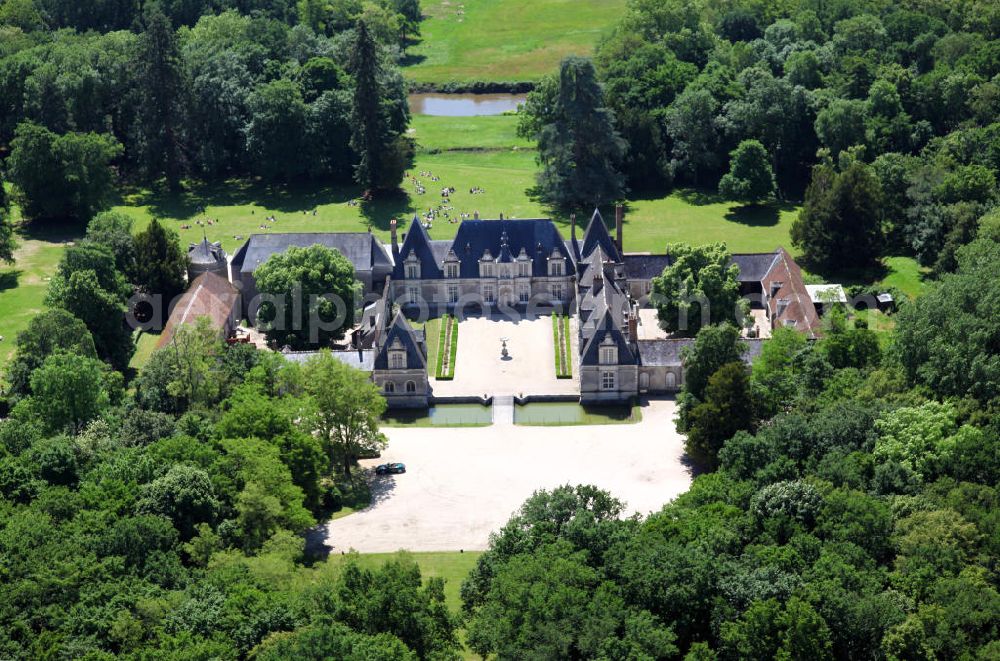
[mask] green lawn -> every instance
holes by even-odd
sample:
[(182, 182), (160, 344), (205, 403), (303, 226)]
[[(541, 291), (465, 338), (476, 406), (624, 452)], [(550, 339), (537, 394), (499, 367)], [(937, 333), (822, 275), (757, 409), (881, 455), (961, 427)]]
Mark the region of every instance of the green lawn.
[[(423, 213), (442, 204), (441, 188), (455, 187), (448, 203), (452, 220), (477, 211), (485, 218), (500, 216), (520, 218), (553, 216), (565, 235), (569, 234), (568, 220), (526, 195), (533, 183), (537, 167), (531, 143), (515, 136), (516, 116), (504, 116), (458, 118), (415, 116), (413, 132), (421, 146), (412, 172), (427, 190), (419, 195), (413, 182), (404, 183), (404, 193), (367, 207), (347, 204), (360, 193), (352, 186), (300, 186), (275, 188), (239, 181), (190, 188), (184, 195), (172, 197), (140, 190), (127, 195), (118, 209), (135, 215), (139, 229), (155, 216), (178, 231), (184, 244), (199, 241), (203, 231), (233, 253), (249, 234), (258, 232), (363, 231), (370, 228), (387, 241), (389, 221), (394, 217), (407, 220), (415, 213)], [(668, 242), (704, 243), (724, 240), (731, 250), (742, 252), (774, 250), (779, 244), (790, 248), (789, 229), (798, 207), (790, 204), (745, 208), (720, 200), (712, 194), (682, 191), (660, 198), (636, 197), (628, 202), (624, 232), (625, 249), (629, 251), (662, 251)], [(459, 225), (438, 217), (431, 231), (432, 238), (452, 238)], [(213, 220), (213, 227), (196, 225), (198, 221)], [(472, 187), (484, 189), (485, 193), (469, 194)], [(613, 217), (612, 209), (603, 210), (608, 221)], [(273, 214), (278, 220), (272, 223), (265, 219)], [(581, 230), (587, 218), (579, 218)]]
[(425, 338), (428, 354), (427, 359), (427, 363), (430, 370), (436, 370), (439, 339), (441, 327), (441, 318), (433, 318), (422, 324), (411, 322), (411, 324), (415, 329), (422, 328), (425, 333)]
[(925, 286), (928, 269), (921, 268), (914, 258), (904, 257), (889, 257), (884, 260), (887, 272), (880, 282), (883, 285), (896, 287), (911, 297), (916, 297), (923, 293)]
[(684, 243), (699, 244), (724, 241), (732, 252), (757, 252), (772, 251), (781, 244), (794, 253), (789, 236), (790, 227), (798, 212), (798, 206), (790, 204), (776, 204), (746, 207), (719, 199), (717, 195), (695, 191), (681, 190), (664, 197), (650, 199), (639, 197), (628, 202), (624, 227), (624, 246), (626, 251), (647, 251), (662, 252), (668, 243)]
[(12, 357), (17, 333), (25, 329), (32, 318), (41, 311), (49, 280), (54, 273), (62, 254), (64, 246), (79, 238), (81, 233), (77, 227), (49, 227), (33, 229), (27, 233), (20, 233), (17, 238), (18, 246), (15, 252), (15, 264), (0, 267), (0, 359), (0, 368)]
[[(439, 577), (445, 579), (445, 599), (450, 610), (457, 613), (461, 605), (460, 596), (460, 584), (473, 568), (481, 552), (470, 551), (465, 553), (453, 552), (426, 552), (420, 553), (400, 552), (415, 560), (421, 569), (421, 574), (424, 579)], [(363, 568), (375, 569), (401, 554), (393, 553), (381, 553), (379, 554), (353, 554)], [(344, 555), (332, 555), (327, 562), (335, 568), (342, 564), (348, 556)]]
[(562, 59), (570, 54), (590, 55), (601, 35), (612, 27), (626, 5), (625, 0), (426, 0), (421, 4), (426, 19), (421, 23), (421, 42), (407, 49), (405, 76), (418, 83), (439, 84), (453, 82), (495, 81), (533, 81), (554, 70)]
[(141, 370), (149, 360), (153, 353), (160, 338), (159, 333), (155, 334), (143, 332), (139, 332), (136, 341), (136, 347), (135, 352), (130, 360), (129, 367), (137, 371)]
[(472, 150), (476, 151), (493, 150), (509, 151), (513, 149), (534, 151), (535, 146), (533, 141), (518, 137), (516, 133), (517, 117), (512, 115), (456, 117), (413, 115), (411, 121), (411, 136), (415, 138), (421, 151)]

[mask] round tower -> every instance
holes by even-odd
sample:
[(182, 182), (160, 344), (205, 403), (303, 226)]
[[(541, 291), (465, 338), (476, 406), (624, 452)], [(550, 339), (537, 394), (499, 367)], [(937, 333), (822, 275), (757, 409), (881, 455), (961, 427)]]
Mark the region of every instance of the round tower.
[(209, 242), (205, 236), (202, 242), (190, 245), (188, 253), (189, 260), (188, 273), (189, 282), (193, 280), (200, 275), (207, 272), (213, 272), (228, 280), (227, 265), (227, 256), (219, 242)]

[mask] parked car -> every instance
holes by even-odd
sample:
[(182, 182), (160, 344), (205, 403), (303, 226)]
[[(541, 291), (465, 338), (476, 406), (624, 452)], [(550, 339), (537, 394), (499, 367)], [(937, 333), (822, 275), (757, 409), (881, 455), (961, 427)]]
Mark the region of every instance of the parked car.
[(406, 469), (405, 464), (401, 463), (387, 463), (376, 466), (375, 471), (377, 475), (398, 474), (405, 473)]

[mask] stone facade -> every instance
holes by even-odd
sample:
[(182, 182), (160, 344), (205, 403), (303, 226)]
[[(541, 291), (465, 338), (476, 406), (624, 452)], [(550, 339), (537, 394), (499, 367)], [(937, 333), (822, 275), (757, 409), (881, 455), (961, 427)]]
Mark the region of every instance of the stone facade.
[[(623, 217), (621, 206), (616, 209), (614, 238), (597, 210), (578, 240), (574, 218), (569, 242), (563, 239), (552, 220), (464, 220), (453, 240), (433, 240), (417, 217), (400, 239), (395, 219), (391, 224), (391, 245), (388, 249), (370, 234), (277, 235), (253, 236), (232, 260), (233, 279), (243, 288), (244, 306), (254, 293), (253, 270), (269, 256), (293, 246), (317, 243), (339, 248), (351, 260), (366, 292), (378, 299), (364, 308), (358, 327), (351, 333), (352, 351), (336, 352), (341, 359), (369, 372), (392, 408), (426, 407), (432, 398), (423, 330), (413, 330), (402, 312), (430, 317), (445, 313), (534, 311), (540, 308), (571, 312), (577, 316), (580, 401), (585, 404), (622, 404), (644, 394), (676, 393), (684, 384), (682, 351), (693, 339), (639, 339), (637, 311), (647, 303), (652, 281), (671, 262), (668, 254), (625, 254), (622, 249)], [(774, 328), (787, 325), (816, 338), (820, 322), (797, 265), (782, 247), (771, 253), (733, 255), (733, 262), (739, 267), (741, 290)], [(747, 361), (760, 352), (760, 340), (749, 340)]]
[(551, 220), (464, 220), (454, 240), (432, 241), (418, 219), (414, 218), (400, 245), (396, 225), (392, 221), (393, 295), (401, 304), (411, 310), (423, 308), (433, 315), (457, 311), (518, 309), (533, 305), (567, 307), (574, 298), (574, 264), (569, 249)]
[(430, 390), (428, 376), (426, 343), (422, 334), (414, 331), (401, 312), (397, 312), (391, 324), (381, 340), (376, 353), (373, 372), (373, 381), (378, 385), (390, 408), (427, 408), (429, 401)]

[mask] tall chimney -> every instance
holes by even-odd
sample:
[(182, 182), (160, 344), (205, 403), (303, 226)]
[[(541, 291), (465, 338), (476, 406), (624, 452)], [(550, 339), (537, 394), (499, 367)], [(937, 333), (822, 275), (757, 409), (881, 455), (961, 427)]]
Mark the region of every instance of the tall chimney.
[(576, 241), (576, 217), (575, 213), (570, 215), (571, 229), (571, 241), (575, 243)]
[(616, 238), (617, 246), (620, 252), (623, 252), (623, 205), (617, 204), (615, 210)]
[(394, 217), (390, 222), (391, 245), (394, 253), (398, 252), (397, 224), (397, 221)]

